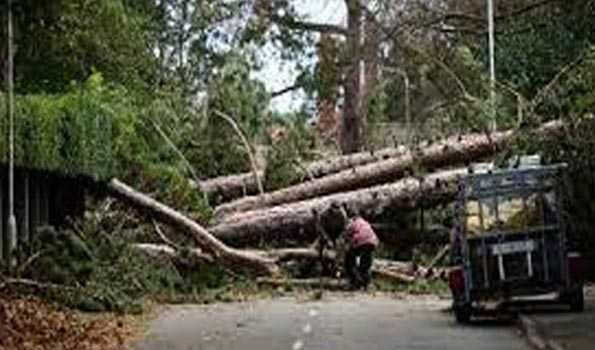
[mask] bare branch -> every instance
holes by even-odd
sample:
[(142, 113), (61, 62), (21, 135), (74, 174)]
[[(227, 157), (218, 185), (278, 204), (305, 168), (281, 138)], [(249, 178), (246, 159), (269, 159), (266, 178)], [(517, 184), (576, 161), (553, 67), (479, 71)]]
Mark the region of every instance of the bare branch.
[(229, 123), (242, 141), (245, 147), (249, 157), (254, 177), (257, 183), (260, 194), (264, 194), (264, 189), (259, 173), (254, 153), (251, 145), (246, 137), (232, 117), (220, 111), (216, 110), (215, 109), (214, 113)]
[(299, 21), (294, 18), (295, 17), (287, 16), (271, 15), (270, 18), (273, 22), (277, 24), (291, 29), (323, 33), (329, 33), (346, 36), (348, 33), (347, 29), (340, 26), (329, 24), (317, 23), (305, 21)]
[(152, 220), (152, 221), (155, 231), (162, 241), (169, 246), (174, 247), (172, 248), (180, 249), (180, 246), (175, 243), (168, 238), (161, 229), (158, 224), (155, 220)]
[(73, 287), (64, 285), (49, 283), (45, 283), (36, 281), (31, 279), (13, 278), (8, 278), (3, 281), (0, 285), (0, 290), (1, 290), (8, 286), (13, 285), (19, 285), (29, 287), (33, 287), (43, 289), (54, 289), (71, 290), (75, 288)]
[(32, 264), (43, 254), (48, 250), (40, 250), (31, 256), (23, 263), (16, 269), (18, 275), (22, 274), (28, 267)]
[(585, 59), (586, 55), (583, 54), (576, 59), (565, 66), (560, 70), (548, 84), (539, 91), (531, 102), (529, 109), (532, 114), (533, 110), (540, 104), (550, 91), (554, 88), (564, 75), (572, 70), (578, 66)]
[[(170, 147), (181, 159), (193, 178), (196, 183), (201, 182), (193, 166), (184, 155), (183, 153), (167, 135), (157, 123), (153, 120), (153, 126)], [(203, 193), (205, 201), (208, 203), (208, 196)]]
[(302, 88), (302, 85), (300, 84), (294, 84), (294, 85), (286, 87), (280, 90), (272, 92), (271, 95), (272, 99), (273, 98), (279, 97), (285, 94)]

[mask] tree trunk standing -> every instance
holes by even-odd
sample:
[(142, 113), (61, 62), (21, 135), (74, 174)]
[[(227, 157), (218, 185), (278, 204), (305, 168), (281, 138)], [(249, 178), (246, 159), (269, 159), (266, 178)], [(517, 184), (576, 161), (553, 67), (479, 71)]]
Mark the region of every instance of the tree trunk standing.
[[(379, 79), (380, 61), (379, 56), (380, 52), (380, 43), (381, 33), (374, 19), (370, 13), (366, 13), (363, 17), (364, 18), (363, 33), (363, 53), (364, 57), (363, 62), (362, 82), (360, 107), (362, 119), (362, 143), (367, 145), (368, 139), (370, 135), (369, 122), (369, 111), (370, 102), (377, 91)], [(405, 144), (404, 140), (399, 140), (400, 144)]]
[(346, 56), (348, 64), (345, 75), (344, 94), (344, 103), (340, 137), (341, 150), (343, 154), (349, 154), (354, 153), (360, 150), (362, 143), (362, 121), (364, 114), (361, 103), (361, 66), (362, 12), (359, 0), (346, 0), (348, 21), (347, 49)]
[[(6, 91), (6, 87), (8, 86), (7, 78), (8, 58), (8, 41), (6, 40), (7, 36), (7, 28), (6, 24), (7, 20), (6, 1), (3, 1), (0, 7), (3, 11), (1, 11), (0, 16), (0, 74), (0, 91)], [(1, 137), (6, 137), (3, 133)], [(3, 119), (6, 116), (2, 116)]]

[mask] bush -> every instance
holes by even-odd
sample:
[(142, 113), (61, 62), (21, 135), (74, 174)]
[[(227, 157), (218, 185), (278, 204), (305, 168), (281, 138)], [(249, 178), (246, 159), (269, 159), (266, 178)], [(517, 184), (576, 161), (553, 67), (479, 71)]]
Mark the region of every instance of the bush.
[(136, 311), (142, 308), (144, 298), (165, 289), (171, 289), (182, 280), (174, 265), (160, 264), (131, 249), (128, 239), (120, 233), (111, 233), (112, 228), (110, 221), (94, 216), (82, 223), (77, 223), (78, 229), (71, 228), (58, 231), (50, 227), (41, 229), (32, 247), (36, 251), (40, 251), (40, 256), (23, 272), (26, 276), (35, 280), (57, 284), (64, 286), (64, 290), (48, 290), (46, 297), (72, 307), (88, 311), (118, 311), (123, 312)]
[[(84, 174), (101, 180), (127, 171), (131, 165), (142, 164), (151, 153), (149, 145), (141, 132), (143, 122), (142, 111), (134, 97), (123, 88), (106, 87), (100, 74), (93, 74), (84, 85), (74, 87), (69, 93), (62, 95), (31, 95), (15, 96), (15, 164), (26, 167), (55, 171), (65, 174), (74, 175)], [(6, 161), (8, 157), (8, 142), (3, 137), (0, 141), (0, 161)], [(8, 127), (6, 118), (0, 118), (0, 130), (7, 133)], [(0, 96), (0, 114), (5, 115), (5, 96)]]
[(297, 118), (296, 120), (283, 123), (280, 127), (284, 129), (285, 133), (280, 140), (268, 140), (270, 148), (267, 154), (264, 184), (265, 190), (270, 191), (286, 187), (301, 180), (306, 179), (308, 175), (304, 166), (312, 158), (309, 152), (315, 145), (315, 141), (314, 137), (301, 118)]

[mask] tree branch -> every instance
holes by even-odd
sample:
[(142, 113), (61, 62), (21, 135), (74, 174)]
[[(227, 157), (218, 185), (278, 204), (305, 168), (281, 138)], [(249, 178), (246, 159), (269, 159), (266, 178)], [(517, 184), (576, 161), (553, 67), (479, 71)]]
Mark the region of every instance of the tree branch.
[(303, 21), (299, 21), (292, 17), (288, 16), (280, 16), (274, 14), (270, 16), (271, 21), (279, 25), (292, 29), (306, 31), (310, 31), (322, 33), (329, 33), (346, 36), (348, 33), (347, 29), (340, 26), (329, 24), (318, 23)]
[(246, 137), (238, 125), (233, 118), (220, 111), (216, 110), (215, 109), (214, 113), (229, 123), (241, 139), (245, 147), (248, 154), (253, 172), (260, 194), (264, 194), (264, 188), (259, 174), (255, 156), (251, 145)]
[(272, 92), (271, 95), (272, 98), (275, 98), (281, 96), (285, 94), (299, 89), (303, 87), (302, 86), (301, 84), (294, 84), (294, 85), (286, 87), (280, 90)]

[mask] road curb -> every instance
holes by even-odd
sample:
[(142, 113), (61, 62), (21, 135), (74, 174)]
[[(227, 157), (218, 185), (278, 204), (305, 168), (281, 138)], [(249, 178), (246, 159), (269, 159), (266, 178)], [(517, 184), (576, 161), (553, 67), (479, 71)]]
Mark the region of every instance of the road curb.
[(541, 350), (567, 350), (567, 349), (554, 340), (548, 338), (540, 328), (536, 320), (526, 315), (520, 314), (518, 320), (518, 325), (520, 330), (524, 335), (531, 346), (536, 349)]

